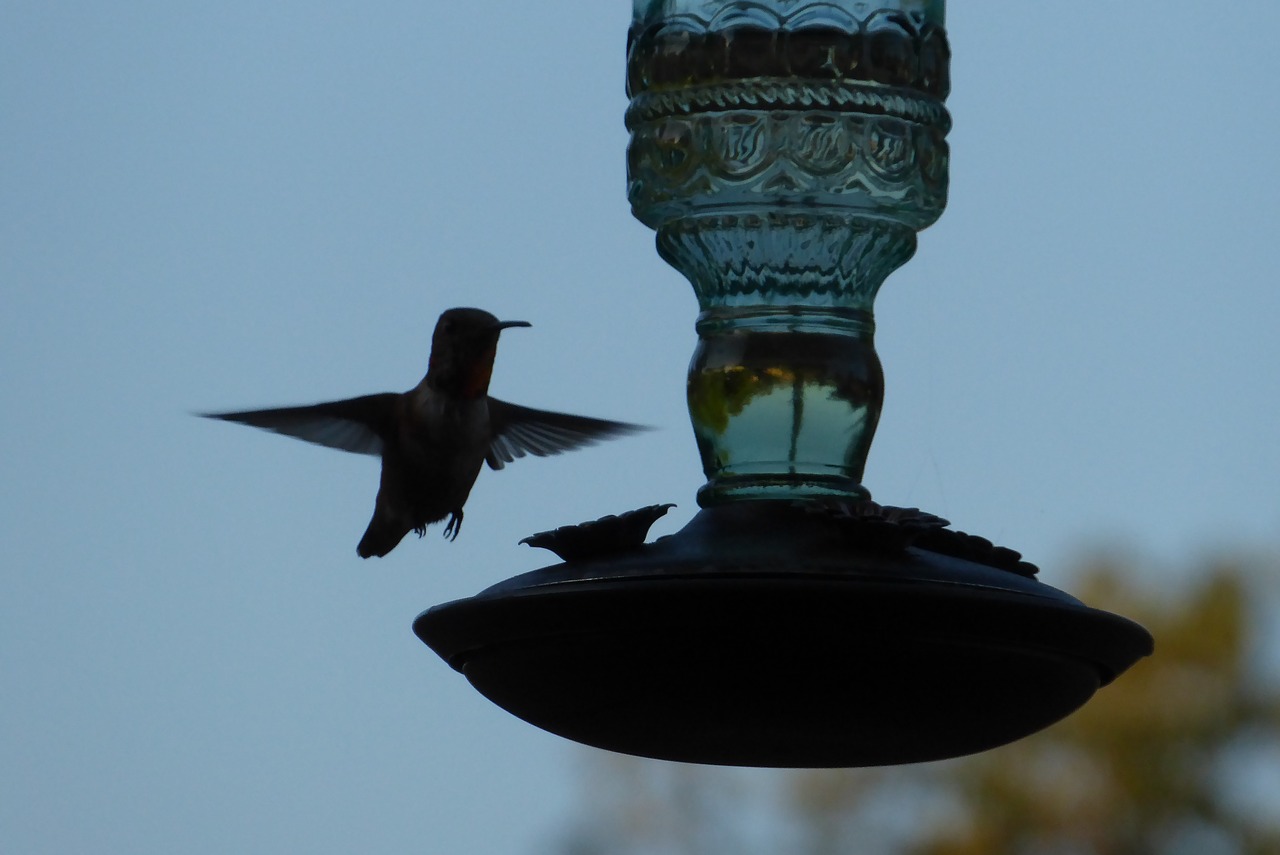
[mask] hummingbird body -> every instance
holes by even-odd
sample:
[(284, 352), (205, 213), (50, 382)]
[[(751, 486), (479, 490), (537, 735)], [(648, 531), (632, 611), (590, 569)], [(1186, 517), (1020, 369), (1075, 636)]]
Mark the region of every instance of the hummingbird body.
[(208, 417), (243, 423), (335, 448), (382, 457), (382, 471), (372, 519), (356, 550), (361, 557), (385, 556), (412, 530), (423, 536), (428, 525), (449, 517), (445, 537), (455, 538), (461, 529), (463, 506), (485, 461), (495, 470), (523, 455), (546, 456), (643, 429), (636, 425), (527, 408), (494, 399), (487, 394), (500, 330), (529, 323), (501, 321), (480, 309), (451, 309), (442, 314), (435, 328), (428, 373), (416, 387), (404, 393), (385, 393), (307, 406), (204, 414)]
[(431, 390), (414, 389), (401, 399), (402, 417), (398, 419), (395, 438), (384, 447), (380, 484), (373, 517), (356, 551), (363, 557), (386, 555), (411, 529), (424, 533), (427, 525), (451, 516), (445, 533), (455, 536), (461, 525), (462, 509), (483, 464), (489, 441), (488, 397), (452, 400)]

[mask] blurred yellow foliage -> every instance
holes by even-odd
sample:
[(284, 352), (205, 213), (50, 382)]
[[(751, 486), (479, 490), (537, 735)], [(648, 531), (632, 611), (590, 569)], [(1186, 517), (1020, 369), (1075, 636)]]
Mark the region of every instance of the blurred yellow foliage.
[[(909, 851), (923, 855), (966, 855), (971, 852), (1079, 852), (1094, 855), (1127, 855), (1173, 851), (1174, 839), (1193, 830), (1232, 843), (1228, 851), (1245, 855), (1280, 854), (1280, 828), (1272, 818), (1237, 816), (1217, 795), (1222, 779), (1232, 771), (1223, 767), (1224, 753), (1238, 736), (1264, 737), (1280, 747), (1280, 699), (1248, 674), (1257, 617), (1251, 610), (1249, 582), (1259, 583), (1262, 576), (1241, 565), (1224, 563), (1205, 568), (1197, 583), (1176, 595), (1152, 596), (1124, 583), (1124, 570), (1104, 564), (1086, 570), (1079, 597), (1134, 618), (1147, 627), (1156, 639), (1156, 655), (1141, 661), (1072, 716), (1045, 731), (1001, 749), (952, 763), (943, 774), (965, 807), (956, 821), (938, 829)], [(1276, 813), (1280, 816), (1280, 792), (1275, 793)]]

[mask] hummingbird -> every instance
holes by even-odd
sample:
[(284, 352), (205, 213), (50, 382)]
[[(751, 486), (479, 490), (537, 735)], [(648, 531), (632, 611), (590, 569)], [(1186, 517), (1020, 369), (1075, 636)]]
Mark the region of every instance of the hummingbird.
[(639, 425), (529, 408), (499, 400), (487, 394), (500, 333), (507, 328), (532, 326), (526, 321), (501, 321), (489, 312), (474, 308), (452, 308), (441, 314), (434, 329), (427, 373), (418, 385), (403, 393), (381, 393), (310, 405), (232, 412), (199, 413), (205, 417), (249, 425), (340, 450), (382, 457), (381, 477), (372, 518), (356, 550), (361, 558), (386, 556), (411, 530), (423, 537), (428, 525), (448, 518), (443, 536), (454, 541), (463, 525), (463, 507), (484, 463), (496, 471), (524, 455), (547, 456), (646, 429)]

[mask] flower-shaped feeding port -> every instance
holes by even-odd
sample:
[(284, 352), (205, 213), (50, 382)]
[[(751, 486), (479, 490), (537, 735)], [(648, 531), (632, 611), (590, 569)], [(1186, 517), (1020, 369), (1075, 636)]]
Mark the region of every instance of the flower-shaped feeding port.
[(651, 525), (676, 505), (669, 503), (649, 506), (617, 515), (610, 515), (596, 520), (537, 533), (523, 539), (520, 543), (552, 551), (566, 563), (611, 556), (638, 550), (643, 544)]
[(1145, 629), (1045, 585), (1018, 552), (954, 530), (931, 513), (876, 504), (861, 479), (883, 401), (884, 379), (874, 345), (874, 298), (888, 275), (913, 255), (917, 233), (942, 215), (947, 194), (949, 51), (940, 0), (635, 0), (627, 57), (628, 193), (634, 215), (655, 231), (659, 254), (690, 280), (701, 309), (687, 384), (689, 410), (706, 480), (697, 496), (701, 511), (677, 534), (642, 543), (664, 505), (536, 535), (527, 542), (555, 550), (565, 562), (512, 578), (467, 599), (437, 606), (419, 616), (414, 631), (489, 699), (540, 727), (590, 745), (664, 759), (735, 765), (831, 767), (899, 763), (952, 757), (1010, 742), (1063, 718), (1153, 648)]

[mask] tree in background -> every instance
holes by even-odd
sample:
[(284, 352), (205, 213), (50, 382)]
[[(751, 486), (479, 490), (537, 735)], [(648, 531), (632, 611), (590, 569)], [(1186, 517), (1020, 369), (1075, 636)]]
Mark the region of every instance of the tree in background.
[(1272, 642), (1280, 640), (1274, 606), (1280, 574), (1274, 561), (1217, 561), (1200, 569), (1189, 584), (1148, 591), (1132, 586), (1138, 574), (1106, 560), (1094, 562), (1079, 574), (1080, 599), (1137, 619), (1156, 636), (1156, 653), (1097, 694), (1082, 710), (1044, 731), (1003, 748), (952, 761), (879, 769), (782, 771), (730, 769), (673, 764), (594, 752), (585, 760), (583, 809), (560, 851), (565, 855), (675, 855), (794, 853), (798, 855), (1198, 855), (1280, 855), (1280, 678)]

